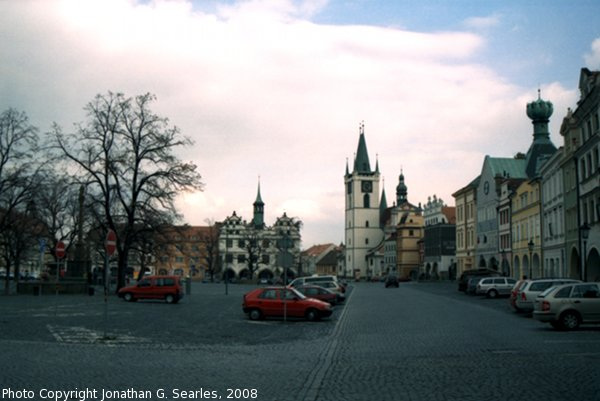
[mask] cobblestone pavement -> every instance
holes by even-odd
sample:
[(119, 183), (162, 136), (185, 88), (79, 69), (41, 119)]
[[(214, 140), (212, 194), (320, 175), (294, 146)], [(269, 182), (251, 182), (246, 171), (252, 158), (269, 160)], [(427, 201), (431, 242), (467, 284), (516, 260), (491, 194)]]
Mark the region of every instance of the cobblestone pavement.
[(157, 301), (127, 303), (111, 295), (105, 307), (103, 296), (0, 296), (0, 399), (27, 399), (18, 390), (30, 390), (37, 400), (57, 395), (39, 390), (96, 390), (97, 394), (71, 394), (57, 399), (102, 400), (102, 391), (134, 389), (111, 399), (209, 399), (214, 397), (267, 401), (360, 400), (598, 400), (600, 392), (600, 327), (591, 327), (568, 333), (558, 332), (526, 316), (512, 313), (506, 299), (491, 300), (459, 294), (454, 283), (404, 283), (398, 288), (385, 289), (381, 283), (355, 283), (345, 305), (336, 307), (332, 317), (320, 322), (270, 320), (251, 322), (241, 311), (242, 295), (253, 286), (230, 285), (226, 296), (223, 284), (194, 284), (193, 293), (176, 306)]

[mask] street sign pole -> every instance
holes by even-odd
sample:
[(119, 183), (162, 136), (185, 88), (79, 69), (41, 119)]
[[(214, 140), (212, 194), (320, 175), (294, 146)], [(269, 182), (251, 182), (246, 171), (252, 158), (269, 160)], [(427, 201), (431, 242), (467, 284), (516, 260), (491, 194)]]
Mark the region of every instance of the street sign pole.
[(116, 234), (112, 229), (109, 229), (106, 236), (105, 243), (104, 280), (104, 334), (103, 339), (106, 340), (108, 339), (107, 333), (108, 319), (108, 306), (109, 276), (109, 262), (110, 256), (112, 256), (116, 249), (116, 243), (117, 239)]
[(65, 257), (65, 245), (63, 241), (58, 241), (55, 248), (55, 255), (57, 260), (56, 263), (56, 270), (55, 293), (56, 297), (55, 310), (55, 315), (57, 315), (58, 303), (58, 290), (59, 276), (60, 268), (61, 262), (60, 264), (61, 259)]

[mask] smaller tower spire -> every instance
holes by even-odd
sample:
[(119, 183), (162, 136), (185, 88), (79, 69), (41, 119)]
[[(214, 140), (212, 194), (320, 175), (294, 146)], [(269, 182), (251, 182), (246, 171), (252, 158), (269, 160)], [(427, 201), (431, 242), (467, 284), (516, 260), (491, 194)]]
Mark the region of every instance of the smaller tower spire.
[(407, 202), (407, 187), (405, 184), (404, 177), (402, 169), (401, 168), (401, 173), (399, 177), (399, 183), (396, 188), (397, 202), (398, 206), (406, 202)]
[(253, 205), (254, 207), (254, 212), (253, 223), (256, 228), (264, 228), (264, 202), (262, 201), (260, 189), (260, 175), (258, 181), (258, 185), (257, 196), (255, 201)]

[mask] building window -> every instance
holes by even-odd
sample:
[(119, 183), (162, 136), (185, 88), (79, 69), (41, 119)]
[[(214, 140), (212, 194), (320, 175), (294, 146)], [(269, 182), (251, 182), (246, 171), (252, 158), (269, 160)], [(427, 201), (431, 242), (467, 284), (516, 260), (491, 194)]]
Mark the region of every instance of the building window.
[(365, 227), (367, 227), (368, 229), (369, 225), (369, 221), (367, 220), (365, 223)]
[(368, 245), (369, 244), (369, 240), (367, 237), (365, 240), (365, 244)]
[(363, 199), (363, 207), (366, 208), (370, 208), (370, 198), (369, 194), (364, 194)]

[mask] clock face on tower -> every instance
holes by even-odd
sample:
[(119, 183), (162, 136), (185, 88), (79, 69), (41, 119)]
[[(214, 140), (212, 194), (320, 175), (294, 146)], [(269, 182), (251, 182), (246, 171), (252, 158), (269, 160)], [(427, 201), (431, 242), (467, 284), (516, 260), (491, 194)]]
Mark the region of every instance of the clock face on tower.
[(362, 180), (361, 185), (362, 192), (369, 193), (373, 192), (372, 191), (372, 182), (370, 181), (363, 181)]
[(490, 182), (486, 181), (485, 180), (483, 188), (484, 194), (486, 194), (486, 196), (489, 192), (489, 183)]

